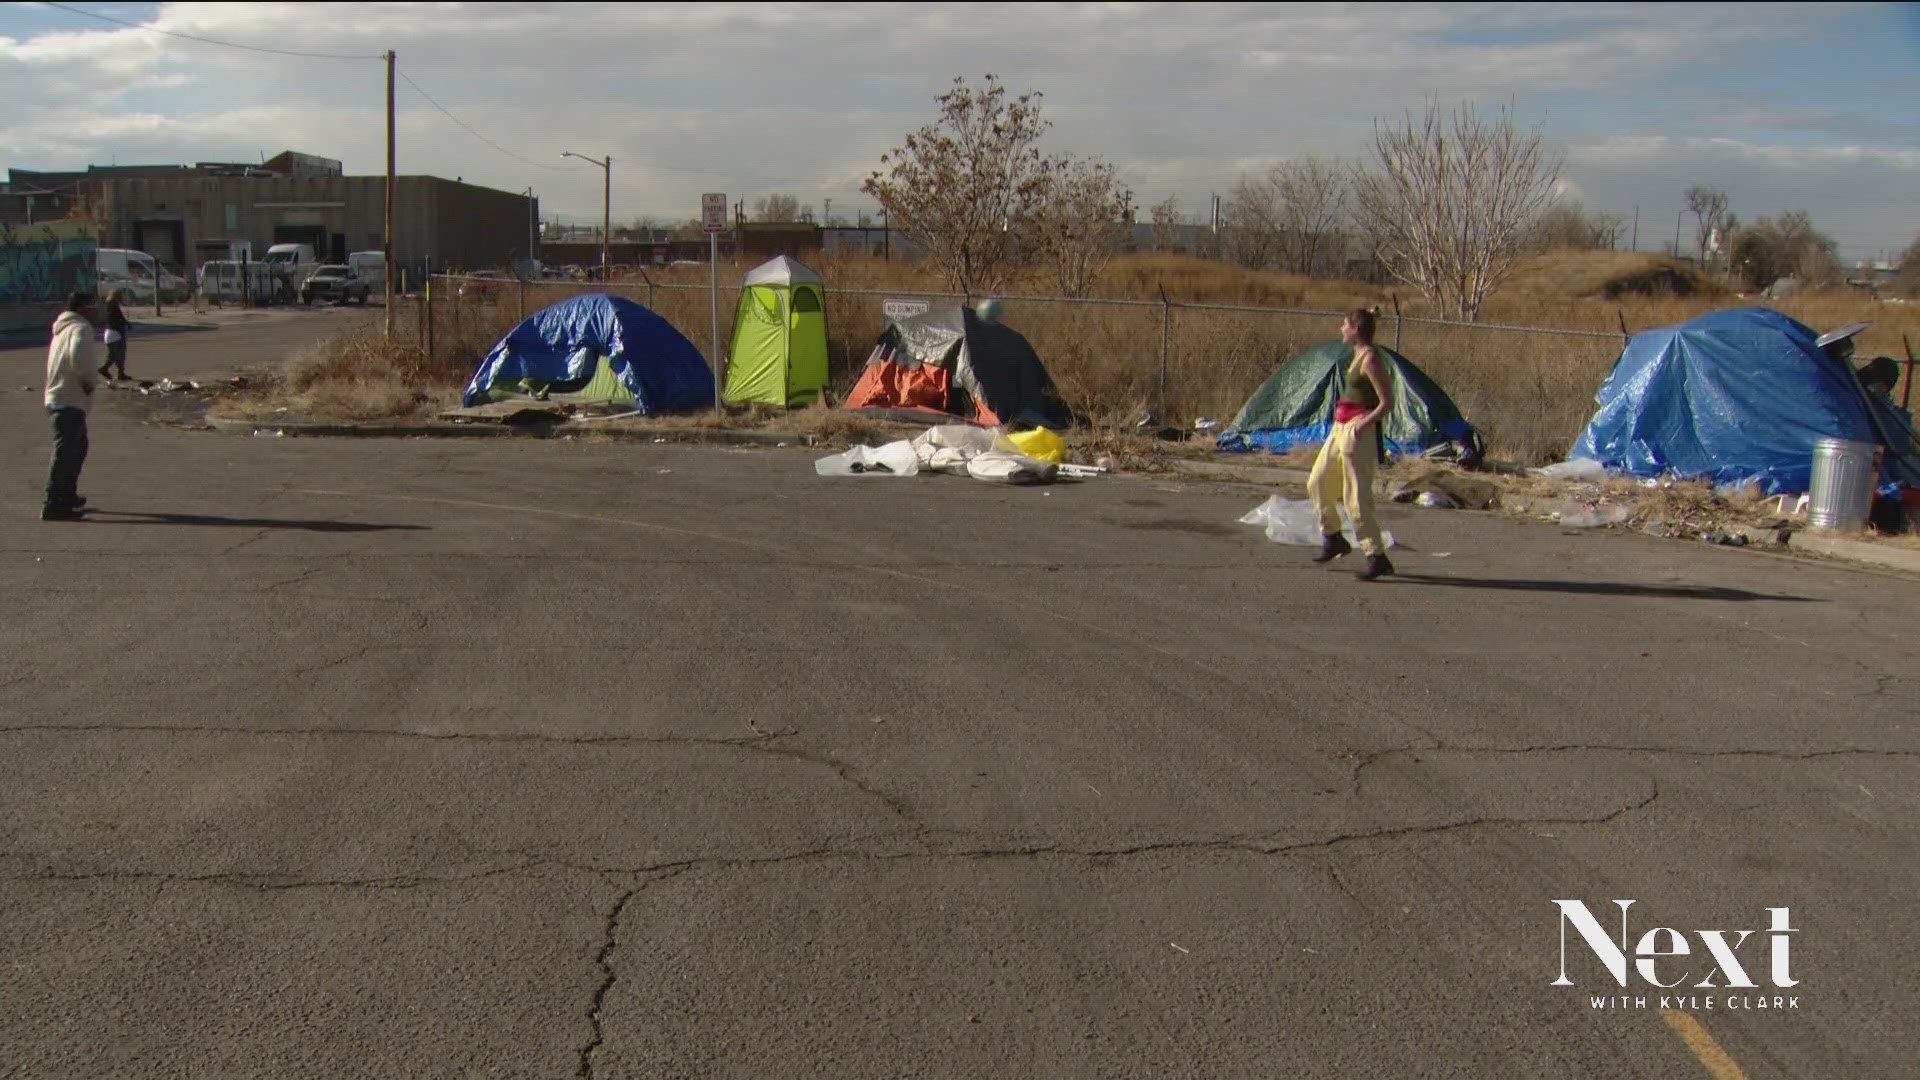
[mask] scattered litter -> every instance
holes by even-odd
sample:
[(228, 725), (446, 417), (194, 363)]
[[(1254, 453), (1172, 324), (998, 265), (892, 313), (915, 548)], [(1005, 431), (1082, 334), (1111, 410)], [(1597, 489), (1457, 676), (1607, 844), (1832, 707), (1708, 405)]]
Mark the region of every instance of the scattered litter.
[(775, 444), (777, 448), (783, 448), (789, 445), (786, 441), (782, 441)]
[(1302, 952), (1317, 955), (1317, 950), (1310, 947), (1302, 947)]
[(1629, 507), (1618, 505), (1604, 505), (1562, 513), (1558, 523), (1565, 528), (1592, 528), (1603, 527), (1626, 523), (1632, 516), (1632, 511)]
[(1434, 552), (1431, 557), (1438, 558), (1443, 558), (1450, 557), (1452, 553), (1450, 552)]
[(1097, 795), (1104, 797), (1104, 793), (1102, 792), (1096, 787), (1090, 783), (1086, 783), (1086, 786)]
[(1212, 430), (1219, 426), (1219, 421), (1207, 418), (1199, 418), (1194, 423), (1194, 428), (1201, 431)]
[(671, 469), (662, 468), (657, 470), (657, 475), (666, 475), (672, 473)]
[(1702, 536), (1702, 541), (1706, 543), (1721, 546), (1744, 547), (1748, 545), (1749, 539), (1745, 534), (1716, 529)]
[[(1240, 519), (1240, 523), (1265, 526), (1269, 541), (1298, 546), (1318, 546), (1323, 542), (1317, 513), (1310, 500), (1288, 500), (1276, 495)], [(1341, 514), (1344, 534), (1350, 543), (1357, 544), (1358, 540), (1343, 508)], [(1396, 547), (1391, 532), (1382, 532), (1382, 540), (1387, 548)]]
[(283, 407), (285, 406), (274, 409), (276, 414), (285, 413), (290, 411), (289, 407)]
[(1424, 507), (1448, 509), (1458, 509), (1460, 504), (1450, 496), (1442, 492), (1429, 490), (1421, 493), (1416, 500), (1417, 504)]
[[(979, 480), (1011, 484), (1032, 484), (1051, 483), (1061, 471), (1059, 465), (1018, 454), (995, 450), (977, 455), (966, 463), (967, 475)], [(1051, 492), (1043, 493), (1050, 496)]]
[(1105, 475), (1108, 470), (1100, 467), (1075, 464), (1061, 464), (1059, 468), (1060, 474), (1069, 477), (1082, 479)]
[(1185, 955), (1190, 955), (1190, 950), (1187, 949), (1176, 943), (1170, 943), (1170, 947)]
[(873, 475), (912, 476), (919, 472), (920, 463), (911, 441), (901, 440), (878, 447), (856, 446), (842, 453), (818, 459), (816, 463), (816, 474), (822, 476)]
[(1604, 466), (1596, 461), (1580, 459), (1566, 461), (1532, 471), (1537, 475), (1564, 480), (1596, 480), (1604, 478), (1607, 474)]
[(227, 385), (234, 389), (247, 389), (250, 385), (250, 380), (244, 376), (234, 376), (227, 381)]
[(667, 442), (667, 439), (663, 438), (656, 438), (651, 441), (655, 444), (663, 444)]
[(979, 1023), (979, 1017), (977, 1013), (968, 1013), (968, 1021), (975, 1024)]
[(284, 437), (284, 430), (278, 429), (269, 430), (265, 429), (256, 429), (251, 433), (255, 437), (272, 437), (277, 438)]

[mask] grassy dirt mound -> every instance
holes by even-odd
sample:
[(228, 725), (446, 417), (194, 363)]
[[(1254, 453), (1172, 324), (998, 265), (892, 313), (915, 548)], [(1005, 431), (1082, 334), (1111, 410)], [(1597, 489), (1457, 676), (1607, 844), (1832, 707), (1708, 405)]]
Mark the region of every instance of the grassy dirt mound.
[(1527, 258), (1516, 265), (1507, 285), (1515, 291), (1543, 293), (1562, 298), (1616, 300), (1629, 297), (1648, 298), (1713, 298), (1726, 296), (1729, 290), (1676, 259), (1639, 252), (1556, 250)]

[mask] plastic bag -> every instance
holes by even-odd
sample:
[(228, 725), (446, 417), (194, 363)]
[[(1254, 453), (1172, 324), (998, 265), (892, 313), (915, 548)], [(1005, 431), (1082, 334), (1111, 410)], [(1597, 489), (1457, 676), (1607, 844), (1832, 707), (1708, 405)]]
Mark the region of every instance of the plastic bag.
[(843, 453), (821, 458), (816, 461), (816, 473), (821, 476), (874, 475), (895, 476), (914, 476), (919, 470), (920, 462), (912, 444), (904, 439), (878, 447), (856, 446)]
[(968, 463), (977, 455), (996, 449), (1011, 451), (1015, 448), (994, 430), (970, 425), (935, 425), (914, 438), (911, 443), (922, 468), (932, 471), (966, 476)]
[(1605, 478), (1608, 470), (1600, 462), (1586, 459), (1575, 459), (1532, 470), (1537, 475), (1564, 480), (1595, 480)]
[(1621, 505), (1605, 505), (1589, 508), (1584, 508), (1562, 513), (1558, 521), (1562, 527), (1575, 528), (1595, 528), (1627, 523), (1632, 516), (1632, 511), (1629, 507)]
[[(1289, 500), (1274, 496), (1240, 519), (1240, 523), (1265, 526), (1269, 541), (1299, 546), (1319, 546), (1323, 541), (1317, 512), (1310, 500)], [(1340, 511), (1344, 535), (1349, 543), (1357, 545), (1358, 539), (1343, 506)], [(1395, 542), (1391, 532), (1382, 531), (1382, 542), (1385, 548), (1394, 548)]]

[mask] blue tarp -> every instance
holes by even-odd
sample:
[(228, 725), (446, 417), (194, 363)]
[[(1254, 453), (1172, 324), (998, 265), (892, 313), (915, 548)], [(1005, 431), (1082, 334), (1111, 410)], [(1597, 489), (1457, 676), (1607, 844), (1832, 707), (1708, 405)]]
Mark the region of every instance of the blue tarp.
[[(1816, 346), (1817, 333), (1782, 313), (1756, 307), (1713, 312), (1677, 326), (1633, 335), (1597, 396), (1598, 408), (1573, 449), (1571, 458), (1599, 462), (1612, 471), (1643, 477), (1669, 475), (1735, 484), (1758, 478), (1768, 494), (1809, 490), (1814, 444), (1823, 437), (1876, 445), (1880, 440), (1852, 373)], [(1889, 460), (1887, 480), (1897, 475), (1896, 461)]]
[(497, 343), (480, 364), (464, 395), (468, 407), (481, 401), (490, 386), (517, 384), (522, 378), (545, 384), (577, 381), (593, 375), (599, 355), (633, 395), (637, 411), (647, 415), (711, 407), (715, 399), (715, 376), (698, 349), (666, 320), (638, 303), (608, 294), (587, 294), (556, 303), (529, 316)]

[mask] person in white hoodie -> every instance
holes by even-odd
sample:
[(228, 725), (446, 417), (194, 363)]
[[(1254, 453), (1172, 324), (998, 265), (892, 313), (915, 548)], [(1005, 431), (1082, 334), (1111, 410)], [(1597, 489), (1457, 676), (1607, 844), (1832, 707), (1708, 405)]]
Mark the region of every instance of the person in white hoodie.
[(54, 321), (48, 353), (44, 403), (52, 419), (54, 446), (41, 520), (74, 520), (79, 518), (86, 501), (78, 494), (77, 485), (89, 447), (87, 419), (99, 377), (97, 327), (99, 316), (96, 299), (92, 293), (78, 292), (69, 296), (66, 310)]

